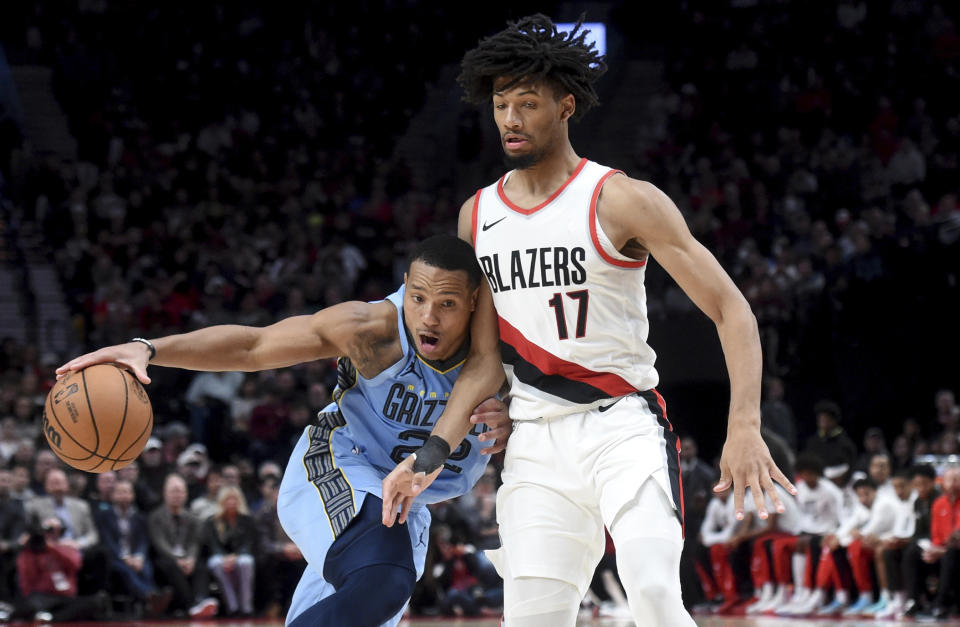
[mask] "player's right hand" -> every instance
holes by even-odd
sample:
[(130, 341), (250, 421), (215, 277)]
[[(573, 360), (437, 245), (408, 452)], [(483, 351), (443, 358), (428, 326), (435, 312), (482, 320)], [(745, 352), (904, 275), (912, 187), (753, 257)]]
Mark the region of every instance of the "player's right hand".
[(443, 469), (443, 465), (428, 475), (423, 472), (418, 473), (414, 472), (413, 467), (415, 458), (411, 455), (400, 462), (382, 482), (382, 521), (385, 526), (390, 527), (396, 522), (405, 523), (413, 503), (417, 495), (427, 488)]
[(106, 347), (78, 357), (59, 367), (56, 371), (58, 380), (70, 373), (81, 370), (93, 365), (103, 363), (114, 363), (125, 367), (131, 371), (143, 385), (152, 382), (146, 372), (150, 356), (149, 348), (141, 342), (130, 342), (128, 343)]

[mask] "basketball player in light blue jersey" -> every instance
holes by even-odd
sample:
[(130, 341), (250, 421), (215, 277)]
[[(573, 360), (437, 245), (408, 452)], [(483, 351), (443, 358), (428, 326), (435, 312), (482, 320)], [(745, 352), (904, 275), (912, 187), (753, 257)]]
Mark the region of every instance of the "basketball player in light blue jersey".
[[(471, 246), (454, 236), (435, 236), (419, 244), (412, 254), (403, 286), (384, 300), (372, 303), (350, 302), (332, 306), (313, 315), (292, 317), (265, 328), (224, 325), (153, 340), (138, 339), (77, 358), (57, 370), (59, 375), (97, 363), (114, 362), (128, 366), (144, 384), (147, 364), (211, 371), (256, 371), (338, 356), (338, 381), (333, 403), (319, 413), (317, 423), (306, 428), (291, 455), (279, 491), (278, 518), (308, 562), (288, 612), (287, 625), (345, 625), (367, 627), (397, 624), (423, 570), (429, 534), (430, 515), (425, 505), (467, 493), (482, 473), (490, 453), (503, 450), (511, 425), (502, 403), (492, 398), (478, 406), (468, 421), (468, 411), (446, 407), (469, 350), (471, 316), (478, 303), (482, 276)], [(399, 462), (412, 475), (449, 442), (460, 443), (452, 451), (442, 450), (442, 466), (429, 473), (430, 485), (415, 497), (394, 503), (400, 524), (384, 526), (381, 482)], [(458, 397), (479, 402), (483, 385), (463, 390), (458, 386)], [(482, 441), (494, 443), (484, 450)]]

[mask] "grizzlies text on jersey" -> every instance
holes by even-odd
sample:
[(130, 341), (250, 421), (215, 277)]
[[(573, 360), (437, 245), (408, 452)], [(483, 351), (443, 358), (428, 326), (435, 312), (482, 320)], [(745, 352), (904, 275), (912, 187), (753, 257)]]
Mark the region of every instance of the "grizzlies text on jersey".
[[(322, 494), (327, 515), (335, 532), (351, 520), (360, 503), (355, 502), (354, 490), (381, 496), (381, 481), (404, 458), (422, 446), (443, 411), (463, 362), (462, 357), (442, 372), (419, 356), (409, 339), (403, 319), (403, 288), (386, 298), (397, 307), (398, 328), (404, 356), (372, 379), (363, 378), (347, 357), (338, 361), (338, 385), (334, 393), (335, 402), (318, 415), (318, 425), (311, 427), (311, 447), (304, 459), (309, 479)], [(483, 447), (476, 437), (486, 429), (486, 425), (477, 425), (451, 454), (438, 478), (418, 497), (414, 507), (446, 500), (463, 494), (470, 490), (485, 468), (488, 458), (479, 452)]]

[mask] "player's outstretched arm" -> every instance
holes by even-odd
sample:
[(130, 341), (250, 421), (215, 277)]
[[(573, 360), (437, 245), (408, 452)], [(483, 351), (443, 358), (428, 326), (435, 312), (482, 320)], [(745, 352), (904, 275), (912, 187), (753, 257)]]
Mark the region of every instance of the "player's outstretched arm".
[(773, 479), (795, 494), (796, 489), (777, 467), (760, 435), (760, 396), (762, 369), (762, 356), (756, 320), (746, 300), (712, 254), (692, 236), (678, 208), (665, 194), (651, 184), (615, 175), (604, 185), (598, 209), (601, 221), (614, 242), (636, 241), (654, 257), (701, 310), (716, 324), (729, 375), (731, 390), (727, 437), (721, 457), (721, 477), (714, 489), (719, 492), (733, 487), (735, 516), (740, 520), (744, 515), (744, 488), (751, 487), (759, 518), (768, 518), (763, 493), (768, 495), (779, 513), (784, 508), (773, 486)]
[(151, 358), (150, 348), (143, 342), (132, 342), (103, 348), (76, 358), (56, 370), (58, 376), (99, 363), (117, 363), (128, 367), (144, 385), (151, 381), (146, 372), (148, 364), (200, 371), (255, 371), (285, 367), (308, 361), (346, 354), (350, 340), (358, 333), (376, 333), (384, 324), (375, 313), (376, 305), (359, 302), (348, 302), (329, 307), (312, 315), (291, 317), (266, 327), (252, 327), (236, 325), (217, 325), (182, 334), (178, 334), (150, 340), (157, 353)]

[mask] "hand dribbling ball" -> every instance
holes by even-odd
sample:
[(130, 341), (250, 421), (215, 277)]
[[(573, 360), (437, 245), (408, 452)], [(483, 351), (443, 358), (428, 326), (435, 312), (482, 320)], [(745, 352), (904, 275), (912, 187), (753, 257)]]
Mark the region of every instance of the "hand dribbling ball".
[(57, 456), (73, 468), (94, 473), (116, 470), (128, 465), (139, 456), (151, 435), (153, 424), (153, 413), (149, 397), (140, 382), (127, 370), (112, 364), (97, 364), (80, 371), (71, 372), (58, 381), (49, 392), (44, 407), (42, 428), (50, 447)]

